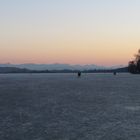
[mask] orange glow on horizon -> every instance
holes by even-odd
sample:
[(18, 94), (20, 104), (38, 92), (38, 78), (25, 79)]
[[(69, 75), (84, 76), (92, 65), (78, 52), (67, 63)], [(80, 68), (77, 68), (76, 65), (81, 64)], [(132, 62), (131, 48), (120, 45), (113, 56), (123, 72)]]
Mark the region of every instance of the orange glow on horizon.
[[(19, 46), (14, 48), (12, 47), (5, 47), (11, 45), (8, 43), (3, 45), (5, 45), (5, 46), (0, 53), (1, 59), (0, 58), (1, 63), (8, 63), (6, 62), (15, 63), (53, 63), (82, 64), (80, 65), (89, 64), (93, 64), (109, 66), (114, 65), (127, 65), (128, 62), (133, 56), (137, 51), (140, 43), (133, 40), (129, 41), (130, 42), (125, 41), (121, 42), (111, 41), (108, 40), (100, 42), (101, 41), (97, 40), (94, 42), (92, 40), (74, 41), (65, 40), (63, 41), (59, 40), (52, 43), (51, 41), (43, 42), (35, 41), (37, 42), (32, 42), (25, 44), (20, 43), (16, 42), (15, 46)], [(134, 44), (137, 47), (133, 48)]]

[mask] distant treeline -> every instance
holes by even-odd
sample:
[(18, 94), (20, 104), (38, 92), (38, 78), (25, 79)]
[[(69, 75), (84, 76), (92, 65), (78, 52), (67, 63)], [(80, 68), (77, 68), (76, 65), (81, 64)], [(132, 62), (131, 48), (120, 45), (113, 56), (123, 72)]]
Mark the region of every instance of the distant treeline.
[[(60, 70), (34, 70), (24, 69), (12, 67), (0, 67), (0, 72), (1, 74), (12, 73), (76, 73), (80, 71), (78, 70), (66, 70), (68, 69)], [(123, 67), (125, 68), (112, 69), (96, 70), (97, 69), (93, 70), (83, 70), (80, 72), (85, 73), (111, 73), (115, 72), (120, 73), (128, 72), (128, 67)]]
[(138, 52), (135, 56), (135, 59), (129, 62), (128, 69), (129, 72), (133, 74), (140, 74), (140, 48)]

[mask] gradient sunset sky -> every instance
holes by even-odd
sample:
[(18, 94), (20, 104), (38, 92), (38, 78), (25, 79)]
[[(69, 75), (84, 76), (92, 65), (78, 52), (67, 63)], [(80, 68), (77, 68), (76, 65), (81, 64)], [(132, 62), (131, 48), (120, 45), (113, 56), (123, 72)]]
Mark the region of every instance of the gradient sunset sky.
[(140, 47), (140, 0), (1, 0), (0, 3), (0, 63), (50, 63), (57, 63), (80, 64), (93, 64), (109, 66), (112, 65), (127, 65), (128, 61), (132, 59), (134, 55)]

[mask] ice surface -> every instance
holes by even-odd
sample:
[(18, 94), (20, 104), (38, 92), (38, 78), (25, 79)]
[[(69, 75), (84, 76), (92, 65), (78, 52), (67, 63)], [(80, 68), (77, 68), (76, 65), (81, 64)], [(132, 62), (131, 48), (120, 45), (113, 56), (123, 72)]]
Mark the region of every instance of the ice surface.
[(0, 75), (0, 140), (139, 140), (140, 138), (140, 75), (120, 74), (113, 76), (113, 74), (82, 74), (82, 78), (77, 78), (77, 74), (9, 74), (5, 75)]

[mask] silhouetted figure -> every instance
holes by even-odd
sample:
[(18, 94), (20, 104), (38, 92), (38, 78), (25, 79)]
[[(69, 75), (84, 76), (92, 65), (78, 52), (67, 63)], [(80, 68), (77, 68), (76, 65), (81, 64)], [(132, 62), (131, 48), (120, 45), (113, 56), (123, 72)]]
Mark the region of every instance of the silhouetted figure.
[(114, 76), (118, 75), (117, 74), (117, 72), (113, 72)]
[(78, 77), (81, 77), (81, 72), (78, 72)]

